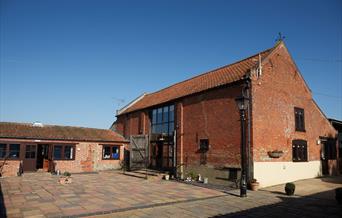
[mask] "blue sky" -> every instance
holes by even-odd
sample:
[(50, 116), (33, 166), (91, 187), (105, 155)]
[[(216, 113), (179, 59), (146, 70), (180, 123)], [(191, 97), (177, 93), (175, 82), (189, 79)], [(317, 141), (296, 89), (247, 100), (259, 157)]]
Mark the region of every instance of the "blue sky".
[(152, 92), (204, 72), (246, 57), (273, 46), (279, 31), (285, 35), (285, 42), (311, 89), (315, 100), (328, 117), (342, 120), (342, 0), (302, 1), (203, 1), (199, 0), (187, 1), (122, 1), (84, 0), (54, 1), (50, 0), (34, 1), (1, 0), (0, 38), (0, 121), (28, 122), (39, 121), (44, 123), (104, 128), (108, 128), (115, 119), (115, 110), (144, 92)]

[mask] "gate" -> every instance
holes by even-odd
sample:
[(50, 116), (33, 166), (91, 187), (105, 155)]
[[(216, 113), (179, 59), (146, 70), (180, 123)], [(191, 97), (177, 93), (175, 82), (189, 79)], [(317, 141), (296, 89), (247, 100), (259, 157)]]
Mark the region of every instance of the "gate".
[(129, 170), (136, 170), (143, 169), (148, 167), (148, 152), (149, 154), (148, 145), (148, 135), (136, 135), (130, 137), (130, 151), (129, 166)]

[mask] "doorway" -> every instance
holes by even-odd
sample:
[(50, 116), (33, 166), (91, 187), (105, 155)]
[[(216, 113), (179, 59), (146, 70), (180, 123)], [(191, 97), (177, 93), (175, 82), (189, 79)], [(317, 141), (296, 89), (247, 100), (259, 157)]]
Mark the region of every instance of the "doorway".
[(48, 170), (49, 154), (49, 147), (51, 147), (47, 144), (39, 144), (37, 147), (37, 154), (36, 169), (41, 169)]
[(25, 154), (23, 162), (23, 170), (26, 171), (35, 171), (36, 169), (36, 153), (37, 145), (36, 145), (29, 144), (25, 145)]
[(158, 142), (157, 144), (156, 142), (156, 155), (155, 153), (156, 159), (156, 168), (160, 170), (163, 168), (163, 144), (162, 142)]

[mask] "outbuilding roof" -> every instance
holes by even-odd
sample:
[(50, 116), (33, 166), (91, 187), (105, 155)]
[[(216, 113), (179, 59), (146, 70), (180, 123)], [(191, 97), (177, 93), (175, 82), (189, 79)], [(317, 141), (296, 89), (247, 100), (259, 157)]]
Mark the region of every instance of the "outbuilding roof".
[(199, 75), (184, 81), (180, 82), (158, 91), (153, 93), (148, 94), (144, 94), (140, 99), (129, 104), (119, 111), (118, 115), (125, 114), (131, 112), (165, 103), (176, 99), (207, 90), (235, 82), (242, 79), (249, 71), (259, 63), (259, 54), (262, 60), (269, 55), (274, 48), (275, 47), (265, 50), (247, 58), (234, 63), (219, 68)]
[(79, 127), (68, 126), (48, 125), (34, 125), (30, 123), (0, 122), (0, 138), (32, 139), (43, 140), (55, 140), (78, 141), (83, 141), (106, 142), (125, 142), (125, 138), (112, 130), (91, 128)]

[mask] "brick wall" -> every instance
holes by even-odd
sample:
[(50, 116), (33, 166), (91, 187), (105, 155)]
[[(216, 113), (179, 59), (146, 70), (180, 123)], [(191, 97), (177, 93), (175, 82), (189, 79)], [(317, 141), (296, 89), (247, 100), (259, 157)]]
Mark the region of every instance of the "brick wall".
[[(322, 145), (317, 143), (320, 136), (331, 137), (336, 137), (336, 132), (314, 102), (310, 91), (292, 60), (286, 48), (282, 45), (279, 45), (272, 55), (264, 62), (262, 74), (258, 79), (255, 74), (252, 80), (252, 139), (254, 166), (254, 177), (259, 180), (261, 186), (268, 186), (303, 179), (316, 177), (322, 175), (322, 165), (320, 158)], [(301, 139), (307, 141), (308, 158), (308, 162), (292, 162), (292, 140)], [(295, 131), (295, 122), (294, 107), (298, 107), (304, 109), (305, 126), (305, 132), (301, 132)], [(280, 150), (284, 152), (283, 156), (279, 158), (269, 158), (267, 151)], [(330, 173), (334, 174), (336, 171), (336, 161), (329, 161)]]
[[(19, 171), (20, 160), (7, 160), (3, 169), (2, 174), (3, 177), (12, 176), (16, 176), (18, 171)], [(0, 160), (2, 165), (3, 161), (3, 160)]]
[[(200, 139), (209, 139), (210, 146), (207, 154), (207, 167), (217, 167), (219, 168), (231, 166), (239, 166), (240, 160), (240, 126), (238, 110), (234, 99), (241, 94), (241, 87), (226, 87), (205, 92), (201, 94), (183, 99), (181, 102), (183, 106), (183, 143), (184, 161), (186, 165), (200, 166), (200, 158), (199, 145)], [(181, 104), (177, 103), (177, 123), (181, 123), (180, 110)], [(180, 146), (177, 147), (178, 161), (180, 158)], [(177, 145), (180, 145), (180, 136), (177, 136)]]
[[(255, 161), (292, 161), (292, 139), (302, 139), (308, 142), (309, 161), (320, 160), (320, 151), (321, 147), (316, 143), (320, 136), (330, 136), (335, 137), (336, 132), (313, 101), (310, 91), (305, 85), (304, 81), (295, 66), (285, 48), (282, 46), (277, 48), (276, 53), (269, 58), (267, 62), (263, 65), (263, 75), (259, 78), (254, 77), (252, 84), (252, 94), (253, 98), (252, 113), (253, 119), (252, 123), (253, 127), (253, 148)], [(294, 107), (304, 108), (305, 116), (305, 132), (295, 132), (295, 126)], [(284, 151), (284, 155), (278, 159), (272, 159), (268, 157), (267, 151), (277, 150), (276, 149)]]
[[(56, 168), (56, 170), (60, 170), (62, 172), (68, 171), (71, 172), (88, 172), (101, 170), (114, 169), (120, 169), (120, 161), (123, 160), (123, 146), (120, 147), (120, 159), (121, 160), (102, 160), (102, 144), (94, 143), (80, 143), (76, 145), (76, 153), (75, 160), (58, 160), (54, 161)], [(117, 145), (122, 145), (121, 143)]]

